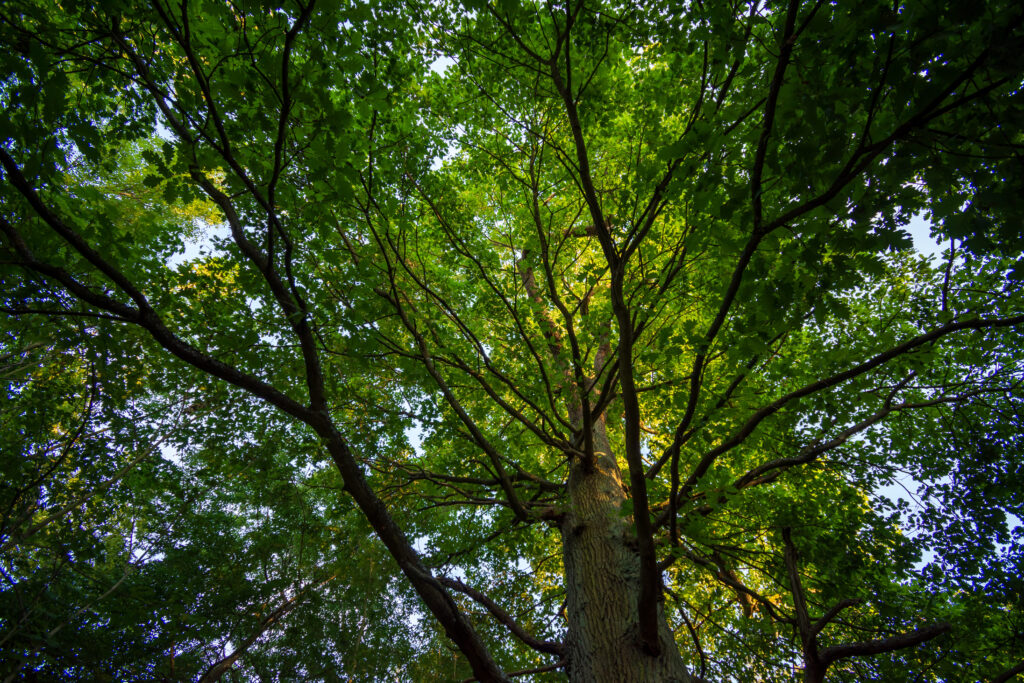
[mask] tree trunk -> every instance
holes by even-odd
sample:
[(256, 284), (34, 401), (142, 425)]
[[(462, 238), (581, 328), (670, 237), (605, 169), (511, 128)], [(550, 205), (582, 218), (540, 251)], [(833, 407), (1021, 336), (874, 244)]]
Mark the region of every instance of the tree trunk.
[(561, 526), (563, 548), (568, 625), (566, 644), (567, 670), (570, 681), (584, 683), (676, 682), (687, 683), (694, 680), (687, 672), (664, 616), (659, 609), (660, 656), (650, 656), (640, 647), (638, 635), (638, 600), (640, 588), (640, 565), (631, 516), (622, 516), (622, 506), (627, 497), (616, 460), (611, 453), (603, 424), (596, 424), (594, 441), (595, 453), (593, 470), (589, 472), (579, 460), (573, 460), (568, 482), (569, 504)]

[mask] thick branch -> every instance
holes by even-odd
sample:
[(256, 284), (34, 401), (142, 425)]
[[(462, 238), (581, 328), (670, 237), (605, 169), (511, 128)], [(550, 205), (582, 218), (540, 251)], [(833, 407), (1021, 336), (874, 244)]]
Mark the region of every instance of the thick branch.
[(952, 627), (946, 622), (918, 628), (912, 631), (889, 637), (856, 643), (834, 646), (819, 650), (816, 636), (841, 610), (859, 602), (855, 600), (843, 600), (812, 624), (809, 618), (805, 600), (805, 593), (800, 581), (797, 552), (788, 527), (781, 530), (785, 546), (784, 558), (794, 603), (803, 654), (805, 683), (822, 683), (829, 666), (840, 659), (858, 656), (867, 656), (889, 652), (918, 645), (949, 631)]
[(998, 674), (991, 679), (990, 683), (1005, 683), (1009, 681), (1019, 674), (1024, 672), (1024, 660), (1022, 662)]
[(917, 628), (911, 631), (890, 637), (857, 643), (843, 645), (826, 648), (818, 654), (822, 662), (826, 667), (840, 659), (858, 656), (875, 655), (915, 646), (923, 643), (951, 630), (951, 625), (946, 622)]
[(791, 538), (790, 530), (788, 527), (781, 530), (785, 545), (785, 551), (784, 556), (791, 592), (793, 596), (798, 628), (800, 632), (806, 653), (808, 647), (815, 649), (811, 625), (806, 605), (804, 593), (799, 576), (797, 552)]
[(27, 199), (42, 219), (58, 234), (135, 301), (138, 310), (88, 288), (61, 268), (37, 261), (20, 235), (5, 218), (0, 217), (0, 228), (28, 267), (61, 283), (75, 296), (96, 307), (132, 321), (144, 329), (162, 346), (175, 356), (200, 370), (243, 389), (312, 427), (322, 439), (341, 475), (348, 491), (430, 610), (438, 619), (449, 636), (466, 656), (476, 675), (483, 681), (508, 681), (474, 630), (447, 593), (422, 565), (418, 555), (383, 503), (367, 482), (361, 468), (341, 434), (326, 411), (303, 405), (264, 382), (209, 356), (177, 337), (165, 324), (142, 293), (118, 270), (105, 260), (46, 206), (29, 186), (6, 152), (0, 149), (0, 158), (7, 172), (6, 176)]

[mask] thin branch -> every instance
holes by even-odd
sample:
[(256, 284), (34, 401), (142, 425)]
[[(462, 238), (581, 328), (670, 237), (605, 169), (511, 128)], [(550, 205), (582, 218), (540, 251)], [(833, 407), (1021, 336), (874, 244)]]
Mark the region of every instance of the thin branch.
[[(1002, 318), (976, 318), (948, 323), (875, 355), (870, 359), (846, 370), (811, 383), (778, 399), (757, 411), (729, 438), (703, 456), (680, 491), (678, 497), (670, 502), (670, 509), (674, 509), (678, 502), (688, 496), (696, 484), (707, 472), (718, 457), (739, 445), (753, 432), (760, 423), (790, 403), (797, 400), (832, 387), (866, 373), (898, 357), (950, 334), (960, 331), (1019, 326), (1024, 323), (1024, 315)], [(666, 520), (671, 512), (666, 511), (658, 521), (659, 525)]]
[[(539, 667), (508, 672), (508, 677), (515, 677), (539, 673), (543, 673), (556, 670), (565, 667), (568, 663), (568, 659), (564, 658), (552, 664)], [(461, 683), (472, 683), (481, 679), (473, 678), (464, 679)]]
[(563, 644), (539, 639), (529, 633), (505, 611), (485, 594), (456, 579), (445, 577), (438, 577), (438, 581), (444, 585), (466, 595), (486, 608), (494, 618), (508, 628), (513, 635), (525, 644), (535, 650), (561, 656), (566, 652)]
[(310, 583), (296, 592), (292, 597), (287, 599), (273, 611), (261, 620), (251, 634), (247, 637), (230, 653), (210, 666), (202, 676), (198, 679), (197, 683), (215, 683), (230, 669), (258, 639), (298, 605), (300, 600), (311, 591), (319, 588), (336, 578), (336, 573), (316, 584)]

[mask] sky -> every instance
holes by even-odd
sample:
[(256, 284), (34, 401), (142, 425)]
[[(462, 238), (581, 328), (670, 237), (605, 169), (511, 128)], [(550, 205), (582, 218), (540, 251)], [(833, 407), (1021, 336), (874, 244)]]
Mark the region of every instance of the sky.
[(915, 248), (922, 254), (930, 256), (940, 256), (945, 246), (935, 241), (930, 235), (931, 226), (929, 222), (924, 218), (923, 214), (918, 214), (906, 228), (913, 238)]

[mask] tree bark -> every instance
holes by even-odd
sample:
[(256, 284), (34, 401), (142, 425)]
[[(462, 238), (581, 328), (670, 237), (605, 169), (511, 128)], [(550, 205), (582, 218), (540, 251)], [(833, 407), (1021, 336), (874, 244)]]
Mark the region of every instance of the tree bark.
[(638, 597), (641, 585), (640, 562), (632, 516), (622, 515), (622, 506), (628, 499), (617, 462), (611, 452), (603, 424), (598, 420), (594, 432), (595, 457), (592, 470), (578, 460), (573, 460), (568, 483), (569, 503), (561, 524), (568, 624), (566, 643), (567, 671), (570, 681), (582, 683), (678, 682), (689, 683), (695, 680), (686, 670), (660, 606), (658, 610), (658, 634), (661, 647), (657, 657), (646, 653), (642, 647), (639, 630)]

